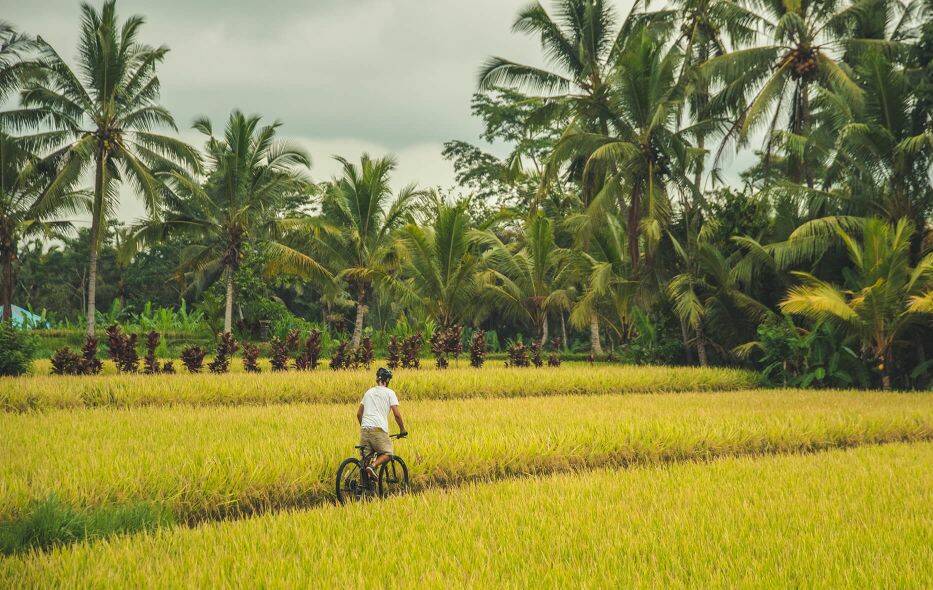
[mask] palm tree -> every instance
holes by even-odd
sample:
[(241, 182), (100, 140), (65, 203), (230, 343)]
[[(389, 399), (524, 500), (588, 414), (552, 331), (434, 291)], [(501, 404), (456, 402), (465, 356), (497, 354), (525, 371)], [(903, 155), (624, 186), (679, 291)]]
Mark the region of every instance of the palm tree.
[[(687, 100), (692, 120), (697, 123), (709, 116), (710, 88), (709, 81), (699, 74), (699, 68), (713, 57), (724, 55), (734, 48), (740, 47), (754, 40), (756, 33), (755, 27), (760, 19), (754, 12), (732, 0), (674, 0), (668, 9), (660, 11), (657, 15), (663, 18), (673, 18), (680, 22), (680, 33), (674, 42), (684, 52), (680, 75), (688, 81)], [(700, 155), (696, 160), (694, 180), (696, 194), (701, 194), (706, 151), (705, 142), (708, 130), (700, 125), (695, 131), (696, 145)]]
[[(584, 229), (593, 222), (585, 213), (568, 218), (567, 225), (579, 239), (569, 254), (568, 271), (581, 286), (581, 296), (575, 300), (570, 316), (571, 325), (580, 329), (590, 328), (591, 342), (599, 345), (599, 335), (592, 333), (599, 328), (591, 319), (599, 316), (601, 308), (609, 308), (615, 317), (606, 317), (604, 324), (615, 328), (619, 334), (623, 333), (625, 325), (631, 317), (632, 304), (640, 294), (642, 283), (634, 280), (631, 265), (628, 259), (627, 237), (621, 217), (613, 212), (606, 212), (603, 219), (594, 224), (595, 230)], [(595, 355), (602, 355), (601, 345), (590, 348)]]
[(410, 220), (410, 214), (415, 203), (426, 195), (412, 184), (393, 195), (389, 178), (397, 163), (393, 157), (373, 158), (363, 153), (359, 166), (341, 157), (335, 157), (342, 166), (342, 176), (336, 178), (325, 188), (320, 217), (291, 220), (289, 226), (292, 232), (306, 232), (304, 258), (307, 263), (332, 270), (336, 281), (346, 281), (356, 305), (356, 312), (352, 342), (354, 348), (358, 347), (361, 341), (368, 300), (374, 285), (389, 281), (396, 267), (398, 230)]
[[(738, 114), (719, 148), (720, 155), (730, 140), (737, 139), (743, 145), (753, 130), (765, 127), (767, 140), (766, 157), (771, 154), (773, 140), (780, 139), (788, 148), (789, 155), (796, 163), (793, 167), (793, 181), (804, 181), (812, 188), (814, 180), (812, 172), (805, 164), (804, 146), (812, 123), (812, 88), (835, 86), (853, 105), (861, 102), (864, 94), (852, 78), (849, 68), (842, 62), (843, 50), (857, 41), (849, 34), (859, 9), (849, 4), (835, 0), (817, 0), (810, 2), (787, 2), (783, 0), (766, 0), (760, 4), (766, 34), (771, 42), (714, 57), (701, 67), (702, 74), (721, 89), (714, 102), (720, 103), (716, 108), (733, 110)], [(780, 118), (787, 114), (786, 132), (779, 134)]]
[(594, 219), (603, 219), (603, 213), (614, 208), (626, 212), (628, 260), (635, 275), (640, 269), (642, 243), (649, 262), (670, 216), (671, 203), (668, 191), (672, 186), (688, 194), (693, 191), (693, 183), (685, 174), (691, 159), (690, 146), (685, 137), (691, 130), (677, 130), (680, 109), (684, 98), (684, 80), (677, 75), (683, 58), (679, 49), (670, 49), (645, 26), (629, 35), (618, 54), (617, 66), (611, 78), (612, 90), (608, 100), (619, 132), (610, 134), (596, 133), (573, 127), (569, 128), (555, 148), (553, 157), (556, 161), (587, 153), (586, 167), (607, 170), (608, 178), (603, 190), (587, 207)]
[(697, 229), (698, 216), (688, 220), (686, 241), (682, 243), (671, 233), (669, 238), (678, 259), (678, 272), (667, 285), (667, 292), (674, 304), (674, 310), (682, 322), (694, 331), (698, 360), (703, 367), (708, 365), (706, 325), (718, 326), (721, 333), (733, 329), (740, 320), (737, 314), (747, 317), (757, 324), (774, 315), (768, 308), (744, 292), (735, 272), (733, 263), (709, 240), (712, 224), (705, 224)]
[(427, 228), (415, 223), (409, 223), (400, 231), (399, 242), (404, 280), (393, 280), (394, 291), (423, 306), (442, 328), (467, 321), (475, 304), (479, 289), (478, 279), (481, 261), (475, 250), (476, 240), (475, 235), (471, 233), (466, 201), (451, 206), (439, 203), (433, 224)]
[(485, 290), (490, 299), (508, 315), (531, 325), (540, 337), (543, 346), (548, 340), (548, 316), (551, 311), (570, 308), (569, 290), (562, 285), (566, 277), (565, 252), (555, 244), (552, 222), (540, 212), (527, 219), (517, 235), (514, 243), (506, 244), (493, 232), (488, 230), (475, 233), (477, 240), (489, 247), (484, 255), (486, 268), (483, 279)]
[(852, 268), (842, 289), (808, 273), (794, 272), (804, 283), (791, 289), (780, 307), (784, 312), (801, 315), (813, 320), (830, 322), (860, 339), (864, 358), (878, 366), (882, 376), (882, 385), (885, 390), (891, 389), (895, 347), (906, 343), (899, 341), (909, 327), (919, 322), (929, 322), (933, 316), (933, 253), (927, 254), (914, 268), (910, 266), (910, 242), (915, 229), (907, 219), (890, 224), (882, 220), (869, 218), (846, 226), (832, 220), (824, 220), (824, 225), (834, 227), (836, 236), (845, 245)]
[(34, 40), (16, 31), (14, 27), (8, 23), (0, 20), (0, 104), (7, 100), (9, 95), (20, 87), (24, 75), (33, 65), (27, 57), (34, 47)]
[(157, 125), (176, 130), (171, 114), (156, 103), (161, 88), (155, 70), (168, 51), (167, 47), (152, 48), (140, 42), (137, 37), (144, 21), (140, 16), (129, 17), (121, 26), (116, 15), (114, 0), (107, 0), (99, 11), (83, 3), (78, 67), (74, 70), (61, 58), (55, 49), (40, 37), (36, 42), (42, 67), (40, 74), (27, 83), (21, 97), (23, 108), (6, 113), (7, 120), (20, 127), (48, 126), (51, 130), (43, 136), (46, 144), (62, 146), (52, 156), (59, 166), (59, 172), (48, 188), (51, 193), (71, 184), (90, 168), (94, 171), (94, 196), (91, 211), (91, 245), (88, 275), (87, 330), (92, 335), (95, 328), (97, 261), (104, 226), (116, 205), (119, 182), (128, 181), (139, 192), (150, 212), (155, 211), (160, 195), (160, 183), (155, 174), (155, 169), (177, 169), (181, 166), (196, 168), (199, 164), (198, 152), (181, 141), (152, 131)]
[(310, 159), (304, 151), (287, 143), (276, 141), (276, 133), (281, 124), (277, 122), (261, 127), (259, 115), (247, 116), (239, 111), (232, 111), (222, 138), (215, 137), (210, 121), (198, 119), (193, 126), (206, 136), (207, 177), (202, 185), (198, 179), (176, 169), (163, 175), (170, 189), (165, 198), (167, 209), (160, 215), (136, 228), (136, 240), (140, 243), (153, 243), (174, 234), (190, 241), (181, 253), (181, 272), (193, 272), (200, 287), (205, 287), (223, 277), (225, 287), (224, 332), (231, 332), (234, 300), (234, 279), (247, 246), (252, 245), (262, 251), (270, 272), (282, 270), (324, 272), (317, 265), (279, 239), (277, 215), (287, 197), (308, 190), (299, 168), (310, 166)]
[(0, 284), (0, 305), (2, 309), (2, 320), (9, 321), (12, 317), (12, 304), (17, 256), (20, 240), (41, 234), (47, 236), (70, 228), (71, 223), (56, 219), (61, 213), (72, 213), (85, 204), (84, 194), (65, 187), (55, 193), (44, 190), (54, 171), (32, 151), (33, 137), (18, 138), (9, 136), (0, 131), (0, 264), (3, 272)]
[[(558, 0), (554, 3), (553, 16), (538, 2), (534, 2), (520, 12), (513, 25), (513, 31), (539, 36), (543, 52), (554, 69), (550, 70), (521, 64), (501, 57), (490, 58), (481, 69), (479, 85), (482, 90), (491, 91), (501, 85), (543, 93), (546, 99), (540, 109), (541, 116), (571, 116), (583, 130), (608, 134), (614, 122), (614, 114), (609, 106), (610, 83), (609, 77), (627, 27), (618, 27), (615, 11), (610, 4), (601, 0)], [(588, 201), (602, 183), (602, 179), (597, 175), (588, 177), (584, 175), (581, 179), (584, 203)]]
[(928, 174), (933, 156), (933, 129), (910, 116), (910, 105), (915, 103), (920, 93), (919, 85), (912, 83), (907, 70), (894, 63), (879, 50), (861, 51), (854, 66), (854, 76), (866, 97), (859, 105), (847, 101), (845, 93), (837, 90), (835, 86), (818, 90), (814, 103), (816, 110), (815, 118), (833, 142), (823, 181), (824, 185), (840, 187), (851, 214), (880, 216), (892, 223), (906, 217), (922, 230), (933, 207), (933, 190), (930, 186)]

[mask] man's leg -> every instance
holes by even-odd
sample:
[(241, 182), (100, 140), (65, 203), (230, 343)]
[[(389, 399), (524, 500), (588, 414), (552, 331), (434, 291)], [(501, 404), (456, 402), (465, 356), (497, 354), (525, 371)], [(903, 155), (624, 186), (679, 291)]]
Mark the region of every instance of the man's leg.
[(392, 455), (388, 453), (380, 453), (373, 462), (372, 465), (374, 470), (383, 464), (390, 460)]

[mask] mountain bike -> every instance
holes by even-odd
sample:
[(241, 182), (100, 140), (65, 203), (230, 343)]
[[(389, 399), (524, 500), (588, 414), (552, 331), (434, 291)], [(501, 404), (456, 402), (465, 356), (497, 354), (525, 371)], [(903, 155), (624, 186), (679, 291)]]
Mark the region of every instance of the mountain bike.
[[(361, 500), (372, 496), (384, 497), (405, 493), (409, 486), (409, 477), (407, 465), (401, 457), (393, 455), (391, 459), (380, 466), (375, 482), (365, 467), (371, 465), (378, 453), (368, 450), (366, 445), (355, 445), (360, 454), (359, 458), (352, 457), (344, 460), (338, 468), (336, 482), (336, 493), (338, 501), (342, 503)], [(389, 437), (397, 439), (404, 438), (400, 433)]]

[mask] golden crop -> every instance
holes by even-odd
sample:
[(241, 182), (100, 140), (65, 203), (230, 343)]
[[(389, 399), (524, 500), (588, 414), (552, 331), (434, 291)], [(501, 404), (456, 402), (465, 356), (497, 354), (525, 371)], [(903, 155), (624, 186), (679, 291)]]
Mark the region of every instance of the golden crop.
[(449, 491), (441, 490), (379, 502), (269, 515), (254, 519), (124, 537), (7, 559), (0, 563), (0, 584), (11, 587), (290, 587), (534, 588), (545, 587), (661, 588), (805, 587), (928, 588), (933, 580), (930, 526), (933, 516), (933, 443), (920, 443), (831, 452), (817, 455), (730, 459), (704, 464), (686, 464), (516, 480)]
[[(0, 379), (0, 410), (25, 411), (37, 409), (111, 406), (130, 407), (157, 405), (248, 405), (302, 402), (347, 403), (357, 401), (364, 390), (373, 383), (373, 370), (336, 371), (320, 368), (313, 372), (202, 374), (148, 375), (112, 375), (68, 377), (52, 376)], [(453, 399), (481, 397), (515, 397), (561, 395), (588, 395), (618, 393), (728, 390), (745, 389), (757, 386), (755, 373), (734, 369), (648, 366), (590, 365), (583, 363), (567, 363), (560, 368), (507, 368), (497, 365), (476, 369), (465, 366), (447, 369), (397, 370), (393, 384), (407, 400)]]
[[(687, 393), (666, 395), (588, 396), (483, 400), (407, 401), (405, 388), (400, 388), (402, 406), (412, 437), (397, 444), (397, 451), (410, 463), (415, 487), (600, 467), (712, 458), (727, 455), (804, 451), (879, 442), (933, 438), (933, 394), (888, 394), (865, 392), (752, 391), (718, 394)], [(313, 504), (329, 497), (338, 461), (354, 452), (357, 436), (355, 405), (295, 404), (254, 407), (173, 407), (76, 409), (41, 413), (0, 413), (0, 520), (16, 518), (30, 502), (55, 493), (62, 501), (81, 509), (137, 502), (152, 502), (169, 507), (178, 518), (191, 521)]]

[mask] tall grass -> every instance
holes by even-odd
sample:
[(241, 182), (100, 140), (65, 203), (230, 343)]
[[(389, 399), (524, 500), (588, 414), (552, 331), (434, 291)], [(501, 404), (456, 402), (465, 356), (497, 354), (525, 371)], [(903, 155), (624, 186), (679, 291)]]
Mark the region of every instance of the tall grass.
[(864, 448), (816, 455), (731, 459), (705, 464), (688, 464), (520, 480), (392, 499), (385, 502), (276, 514), (250, 520), (158, 532), (8, 559), (0, 563), (0, 583), (13, 587), (73, 587), (74, 583), (95, 587), (301, 587), (536, 588), (541, 587), (668, 588), (799, 587), (928, 588), (933, 578), (931, 522), (933, 518), (933, 443)]
[[(718, 456), (803, 451), (894, 441), (933, 438), (933, 394), (900, 394), (782, 391), (712, 394), (528, 398), (524, 399), (402, 402), (411, 437), (397, 444), (397, 451), (409, 462), (415, 487), (598, 467), (714, 458)], [(331, 498), (334, 473), (341, 459), (354, 453), (357, 436), (354, 405), (276, 405), (261, 407), (164, 408), (75, 410), (28, 414), (0, 414), (0, 521), (15, 522), (27, 515), (29, 506), (53, 493), (66, 504), (82, 511), (128, 504), (164, 505), (179, 521), (196, 521), (313, 504)]]
[[(270, 373), (267, 366), (263, 374), (247, 374), (109, 375), (90, 377), (47, 376), (0, 380), (0, 409), (7, 411), (108, 406), (133, 407), (156, 405), (230, 405), (308, 402), (343, 403), (356, 402), (374, 379), (372, 370), (334, 371), (323, 369), (307, 372)], [(401, 396), (409, 400), (623, 393), (732, 390), (757, 386), (757, 375), (736, 369), (644, 366), (590, 365), (579, 363), (555, 368), (506, 368), (500, 365), (476, 369), (465, 367), (447, 369), (397, 370), (393, 384)]]

